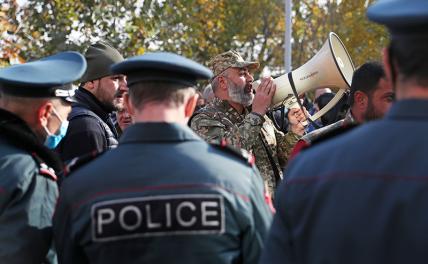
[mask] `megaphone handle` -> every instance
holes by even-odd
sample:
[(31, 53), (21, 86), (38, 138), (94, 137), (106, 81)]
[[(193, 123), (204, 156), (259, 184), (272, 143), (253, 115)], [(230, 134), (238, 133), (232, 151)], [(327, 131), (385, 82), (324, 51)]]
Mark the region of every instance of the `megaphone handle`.
[[(297, 100), (297, 105), (295, 106), (299, 106), (301, 110), (304, 114), (306, 117), (306, 110), (305, 112), (303, 106), (300, 101), (299, 96), (295, 87), (295, 85), (292, 74), (292, 71), (287, 74), (288, 79), (294, 95)], [(308, 124), (308, 122), (306, 120), (302, 122), (302, 125), (306, 127)], [(293, 104), (293, 106), (289, 108), (295, 108)], [(308, 117), (307, 118), (308, 120)]]
[(333, 107), (337, 104), (337, 102), (341, 99), (345, 92), (345, 89), (340, 89), (332, 99), (321, 109), (318, 112), (308, 118), (312, 121), (315, 121), (326, 113)]

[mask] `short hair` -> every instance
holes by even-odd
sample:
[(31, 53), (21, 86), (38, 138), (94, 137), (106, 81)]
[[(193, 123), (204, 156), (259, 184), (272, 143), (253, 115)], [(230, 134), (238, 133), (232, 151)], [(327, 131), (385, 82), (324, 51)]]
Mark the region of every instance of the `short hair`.
[(186, 95), (190, 93), (195, 94), (195, 88), (191, 87), (184, 86), (183, 84), (161, 81), (146, 81), (144, 82), (138, 82), (130, 85), (128, 94), (129, 92), (130, 99), (133, 105), (138, 109), (142, 107), (145, 103), (150, 102), (158, 102), (168, 104), (174, 106), (178, 106), (184, 103)]
[[(323, 126), (326, 126), (336, 122), (344, 118), (345, 118), (347, 110), (349, 109), (349, 106), (347, 102), (348, 100), (348, 96), (346, 92), (335, 105), (326, 113), (321, 117), (321, 122)], [(319, 108), (320, 109), (324, 108), (334, 97), (337, 94), (328, 92), (319, 96), (315, 101)]]
[(229, 68), (227, 69), (218, 75), (214, 77), (211, 81), (211, 88), (214, 94), (220, 84), (218, 76), (219, 77), (224, 76), (228, 77), (229, 76), (229, 72), (227, 70), (231, 68)]
[[(424, 87), (428, 87), (428, 48), (426, 45), (428, 37), (419, 35), (420, 36), (409, 36), (397, 38), (393, 38), (390, 44), (389, 49), (390, 59), (392, 67), (400, 73), (403, 80), (412, 79), (417, 82), (417, 84)], [(395, 83), (396, 76), (393, 74), (393, 82)]]
[(350, 92), (349, 101), (349, 105), (352, 107), (354, 103), (354, 96), (356, 91), (361, 91), (370, 96), (377, 87), (380, 79), (385, 78), (385, 73), (382, 64), (378, 62), (367, 62), (362, 65), (354, 72)]
[(212, 96), (213, 92), (212, 86), (213, 85), (209, 84), (204, 88), (202, 95), (203, 98), (207, 100)]

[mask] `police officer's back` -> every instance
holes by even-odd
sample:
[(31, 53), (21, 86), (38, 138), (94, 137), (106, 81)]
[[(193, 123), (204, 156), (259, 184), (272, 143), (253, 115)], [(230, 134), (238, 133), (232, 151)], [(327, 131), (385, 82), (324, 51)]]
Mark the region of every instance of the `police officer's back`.
[(72, 173), (64, 182), (54, 220), (55, 239), (61, 263), (257, 263), (270, 220), (271, 214), (264, 201), (262, 179), (255, 168), (248, 159), (222, 146), (215, 147), (207, 144), (189, 129), (186, 124), (194, 109), (197, 99), (193, 87), (197, 79), (208, 79), (212, 73), (203, 66), (179, 56), (168, 53), (151, 53), (114, 65), (113, 72), (128, 75), (129, 97), (125, 95), (125, 100), (136, 124), (128, 128), (123, 135), (118, 148), (102, 155), (96, 160)]
[(428, 2), (424, 0), (380, 0), (368, 8), (368, 16), (371, 20), (386, 25), (391, 33), (391, 43), (384, 55), (385, 71), (395, 87), (397, 100), (383, 119), (368, 123), (342, 135), (313, 147), (300, 154), (290, 165), (285, 183), (279, 189), (277, 211), (262, 259), (263, 263), (426, 263), (428, 258), (428, 224), (428, 168), (426, 164), (426, 155), (428, 143), (425, 139), (428, 131)]
[(0, 108), (0, 263), (56, 263), (56, 257), (53, 251), (48, 252), (52, 244), (52, 218), (55, 205), (58, 195), (57, 178), (56, 174), (61, 170), (62, 166), (59, 160), (49, 148), (54, 148), (64, 135), (67, 128), (67, 116), (71, 108), (70, 103), (66, 102), (72, 94), (72, 88), (70, 83), (80, 78), (84, 73), (86, 66), (83, 56), (74, 52), (65, 52), (36, 61), (13, 66), (0, 70), (0, 85), (1, 89)]

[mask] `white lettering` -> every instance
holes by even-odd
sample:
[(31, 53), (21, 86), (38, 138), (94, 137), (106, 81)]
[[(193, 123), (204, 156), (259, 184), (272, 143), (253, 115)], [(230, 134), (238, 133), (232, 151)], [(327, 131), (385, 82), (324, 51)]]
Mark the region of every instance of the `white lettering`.
[(150, 204), (146, 204), (148, 205), (145, 205), (146, 215), (147, 222), (147, 226), (149, 229), (158, 228), (162, 225), (160, 223), (156, 223), (152, 222), (151, 215), (151, 209)]
[[(115, 217), (115, 214), (113, 210), (109, 208), (106, 208), (98, 210), (97, 215), (98, 220), (97, 221), (97, 231), (100, 235), (103, 232), (102, 227), (105, 224), (109, 224), (113, 222)], [(107, 216), (106, 218), (103, 216)]]
[(170, 203), (167, 202), (165, 205), (166, 219), (166, 227), (171, 227), (171, 207)]
[(220, 225), (219, 221), (215, 220), (209, 221), (208, 222), (207, 217), (212, 216), (217, 216), (218, 214), (218, 212), (213, 210), (209, 210), (208, 208), (218, 208), (219, 206), (218, 202), (211, 201), (211, 202), (206, 201), (201, 203), (202, 225), (205, 226), (218, 226)]
[[(120, 213), (119, 214), (119, 222), (121, 226), (122, 227), (127, 230), (130, 231), (132, 231), (138, 228), (141, 224), (142, 220), (142, 216), (140, 211), (137, 206), (130, 205), (121, 209)], [(137, 218), (135, 223), (133, 224), (126, 223), (124, 217), (125, 219), (125, 214), (129, 212), (134, 212), (134, 213), (136, 217)]]
[(183, 220), (181, 213), (181, 210), (185, 207), (187, 207), (191, 209), (189, 210), (195, 211), (196, 209), (195, 205), (193, 203), (189, 202), (183, 202), (181, 203), (180, 203), (176, 210), (176, 217), (178, 222), (181, 226), (188, 227), (192, 226), (196, 221), (196, 217), (195, 216), (191, 217), (189, 221), (185, 222), (187, 221)]

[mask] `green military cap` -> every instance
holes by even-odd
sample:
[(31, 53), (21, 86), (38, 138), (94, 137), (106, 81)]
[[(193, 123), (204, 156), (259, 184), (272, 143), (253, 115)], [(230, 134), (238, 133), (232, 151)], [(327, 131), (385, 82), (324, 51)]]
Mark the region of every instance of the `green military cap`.
[(110, 68), (113, 64), (118, 63), (124, 60), (123, 56), (114, 48), (108, 44), (104, 42), (99, 42), (90, 46), (85, 53), (85, 58), (87, 62), (87, 69), (84, 75), (80, 81), (83, 83), (102, 78), (107, 76), (112, 75)]
[(234, 67), (238, 68), (242, 68), (246, 67), (252, 70), (258, 69), (259, 65), (259, 62), (245, 61), (242, 57), (238, 52), (233, 50), (229, 50), (229, 51), (217, 55), (210, 60), (208, 64), (209, 68), (213, 71), (214, 75), (214, 77), (213, 78), (217, 76), (229, 68)]

